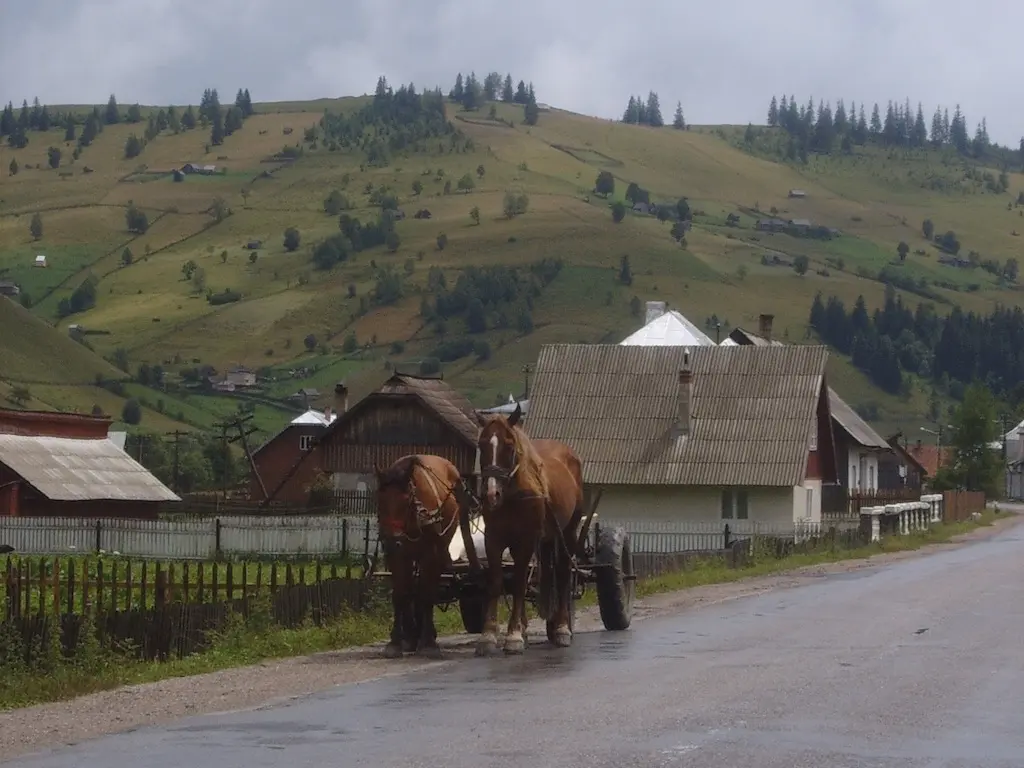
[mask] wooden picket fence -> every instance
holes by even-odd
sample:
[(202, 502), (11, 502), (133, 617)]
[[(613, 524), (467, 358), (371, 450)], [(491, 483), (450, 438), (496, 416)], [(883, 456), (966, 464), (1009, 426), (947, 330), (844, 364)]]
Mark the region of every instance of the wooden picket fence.
[(362, 574), (352, 567), (316, 562), (307, 565), (250, 563), (175, 563), (89, 558), (11, 558), (3, 570), (3, 620), (16, 624), (26, 642), (45, 634), (59, 620), (65, 652), (72, 654), (78, 643), (79, 631), (84, 616), (92, 617), (105, 644), (112, 647), (131, 646), (140, 657), (151, 659), (187, 656), (209, 646), (212, 631), (224, 627), (232, 611), (248, 616), (258, 600), (267, 600), (273, 622), (292, 628), (308, 618), (318, 624), (343, 612), (366, 610), (372, 601), (383, 598), (382, 585), (360, 578)]

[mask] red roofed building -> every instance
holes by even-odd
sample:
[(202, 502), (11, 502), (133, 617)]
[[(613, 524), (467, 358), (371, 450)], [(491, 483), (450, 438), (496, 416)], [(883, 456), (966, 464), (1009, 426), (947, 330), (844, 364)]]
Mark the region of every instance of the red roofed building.
[(155, 477), (108, 438), (110, 419), (74, 414), (0, 409), (0, 516), (27, 516), (155, 518), (162, 504), (181, 500)]

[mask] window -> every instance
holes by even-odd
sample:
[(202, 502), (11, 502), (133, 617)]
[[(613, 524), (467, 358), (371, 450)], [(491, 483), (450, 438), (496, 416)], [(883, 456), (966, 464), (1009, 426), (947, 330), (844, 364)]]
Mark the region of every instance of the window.
[(299, 447), (301, 451), (305, 452), (311, 449), (313, 445), (314, 435), (301, 435), (299, 439)]
[(731, 519), (744, 520), (748, 519), (749, 514), (748, 493), (745, 489), (726, 489), (722, 490), (721, 505), (722, 519)]
[(810, 440), (809, 451), (818, 451), (818, 445), (817, 424), (815, 423), (812, 427), (811, 431)]
[(869, 465), (868, 469), (869, 473), (868, 490), (872, 491), (876, 490), (875, 473), (875, 465)]
[(810, 520), (813, 516), (813, 507), (814, 493), (813, 488), (806, 488), (806, 504), (805, 519)]

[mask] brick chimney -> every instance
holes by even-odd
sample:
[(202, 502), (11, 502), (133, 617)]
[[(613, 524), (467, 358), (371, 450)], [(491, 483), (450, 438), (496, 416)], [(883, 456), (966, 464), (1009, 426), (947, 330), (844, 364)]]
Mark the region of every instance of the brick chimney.
[(688, 436), (691, 431), (692, 378), (692, 371), (690, 370), (689, 351), (684, 351), (683, 365), (678, 374), (677, 416), (675, 430), (675, 437), (681, 437)]
[(772, 327), (774, 315), (770, 314), (759, 314), (759, 335), (769, 341), (772, 341)]
[(647, 301), (646, 306), (645, 325), (655, 320), (665, 314), (667, 310), (667, 303), (664, 301)]
[(334, 391), (334, 409), (339, 416), (347, 412), (348, 408), (348, 388), (343, 381), (336, 384)]

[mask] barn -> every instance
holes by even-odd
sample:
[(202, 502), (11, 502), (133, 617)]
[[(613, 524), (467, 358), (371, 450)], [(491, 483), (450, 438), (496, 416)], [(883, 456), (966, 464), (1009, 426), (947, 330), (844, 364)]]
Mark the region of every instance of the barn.
[(111, 420), (75, 414), (28, 411), (0, 410), (0, 516), (109, 517), (155, 519), (163, 505), (181, 500), (108, 437)]
[[(304, 452), (296, 450), (294, 463), (282, 480), (281, 489), (286, 487), (290, 477), (307, 472), (307, 464), (316, 468), (315, 474), (328, 476), (340, 507), (366, 508), (359, 500), (374, 488), (374, 465), (388, 466), (402, 456), (419, 453), (439, 455), (451, 461), (466, 478), (475, 478), (477, 471), (477, 439), (479, 428), (476, 412), (469, 400), (439, 377), (424, 377), (396, 372), (378, 388), (349, 408), (347, 404), (347, 389), (340, 383), (335, 391), (336, 418)], [(277, 489), (267, 488), (270, 499), (277, 500)], [(297, 450), (298, 441), (290, 441)]]

